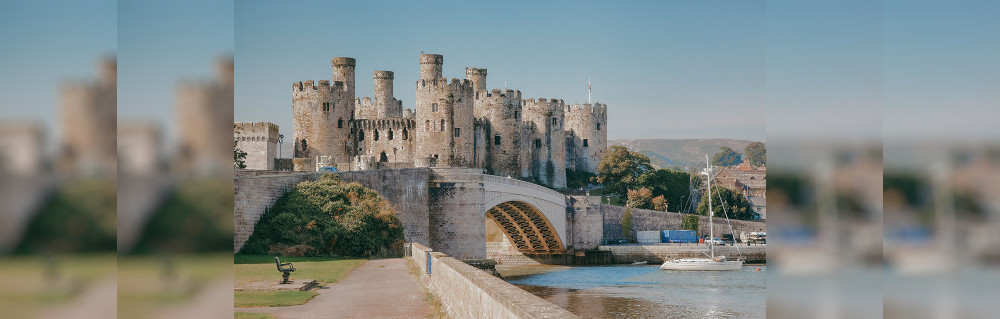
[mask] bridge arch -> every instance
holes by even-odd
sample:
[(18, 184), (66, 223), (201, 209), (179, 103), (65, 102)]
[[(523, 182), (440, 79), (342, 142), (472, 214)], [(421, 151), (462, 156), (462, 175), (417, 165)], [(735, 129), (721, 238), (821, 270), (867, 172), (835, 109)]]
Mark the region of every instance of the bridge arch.
[(556, 228), (537, 207), (526, 201), (516, 200), (500, 202), (487, 209), (485, 218), (494, 220), (500, 227), (507, 240), (514, 244), (515, 248), (523, 253), (545, 254), (565, 252), (565, 247)]
[(534, 253), (538, 254), (553, 253), (563, 253), (566, 249), (566, 203), (565, 196), (553, 190), (534, 184), (510, 178), (490, 175), (483, 175), (483, 184), (485, 192), (484, 211), (484, 219), (492, 219), (500, 225), (505, 237), (522, 253)]

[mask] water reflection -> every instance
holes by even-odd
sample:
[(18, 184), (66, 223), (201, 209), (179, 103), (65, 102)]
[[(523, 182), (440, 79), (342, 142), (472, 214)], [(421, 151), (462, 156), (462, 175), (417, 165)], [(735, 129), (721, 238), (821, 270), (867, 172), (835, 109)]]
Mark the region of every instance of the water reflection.
[(706, 317), (751, 318), (764, 317), (766, 297), (765, 266), (745, 266), (742, 271), (722, 272), (698, 272), (664, 271), (655, 266), (613, 266), (609, 267), (574, 267), (561, 271), (519, 277), (508, 281), (523, 289), (564, 308), (584, 318), (702, 318)]

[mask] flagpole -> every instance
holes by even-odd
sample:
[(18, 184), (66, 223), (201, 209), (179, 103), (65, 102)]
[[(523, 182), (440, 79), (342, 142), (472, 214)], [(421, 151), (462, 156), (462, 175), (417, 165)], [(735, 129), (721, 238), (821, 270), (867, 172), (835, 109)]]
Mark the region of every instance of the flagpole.
[(588, 79), (588, 104), (592, 103), (591, 102), (591, 81), (589, 77)]

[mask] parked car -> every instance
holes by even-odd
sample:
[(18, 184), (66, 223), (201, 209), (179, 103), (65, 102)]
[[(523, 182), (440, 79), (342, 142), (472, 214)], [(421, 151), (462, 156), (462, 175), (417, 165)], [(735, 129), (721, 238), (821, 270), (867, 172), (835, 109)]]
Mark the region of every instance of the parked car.
[(706, 243), (710, 243), (709, 244), (722, 246), (726, 245), (725, 241), (717, 237), (707, 240), (706, 239)]
[(608, 240), (604, 240), (605, 244), (613, 245), (620, 244), (624, 244), (628, 243), (628, 241), (624, 239), (610, 239)]

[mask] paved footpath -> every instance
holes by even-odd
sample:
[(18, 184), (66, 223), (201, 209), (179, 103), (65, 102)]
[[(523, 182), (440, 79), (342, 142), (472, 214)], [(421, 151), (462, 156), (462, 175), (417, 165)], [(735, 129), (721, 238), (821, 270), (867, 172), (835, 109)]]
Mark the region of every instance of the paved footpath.
[(347, 277), (317, 290), (319, 295), (302, 305), (283, 307), (235, 307), (236, 312), (271, 313), (280, 318), (423, 318), (428, 316), (432, 311), (426, 300), (425, 291), (415, 277), (411, 275), (404, 258), (369, 260), (356, 269), (350, 272)]

